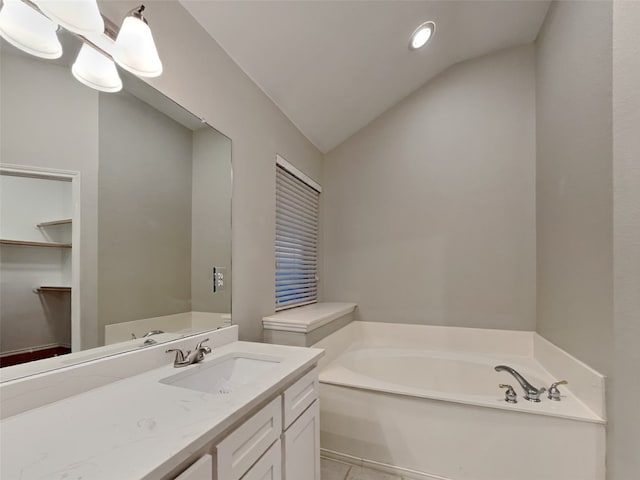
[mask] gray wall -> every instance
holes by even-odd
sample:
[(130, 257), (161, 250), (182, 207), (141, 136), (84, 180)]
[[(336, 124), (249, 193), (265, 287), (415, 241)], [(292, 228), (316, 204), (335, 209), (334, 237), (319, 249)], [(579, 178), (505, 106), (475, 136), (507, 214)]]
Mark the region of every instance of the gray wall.
[(537, 42), (536, 68), (537, 154), (537, 330), (543, 336), (603, 373), (609, 373), (612, 348), (613, 281), (612, 274), (612, 114), (611, 105), (612, 83), (612, 2), (555, 2), (550, 9)]
[(640, 413), (637, 400), (640, 396), (640, 376), (637, 371), (640, 366), (640, 139), (640, 31), (640, 3), (628, 1), (615, 1), (613, 17), (613, 123), (614, 127), (613, 146), (614, 226), (614, 330), (613, 377), (610, 386), (611, 411), (608, 441), (610, 480), (624, 480), (637, 478), (640, 467), (640, 457), (637, 452), (640, 445)]
[[(219, 133), (208, 128), (193, 132), (192, 220), (191, 287), (192, 310), (202, 312), (230, 313), (231, 301), (231, 209), (230, 204), (231, 194), (231, 141)], [(212, 292), (212, 266), (226, 267), (226, 277), (224, 281), (228, 287), (216, 293)]]
[(81, 345), (82, 349), (98, 346), (97, 313), (97, 220), (98, 136), (98, 92), (88, 88), (73, 79), (68, 68), (24, 56), (16, 56), (3, 49), (0, 76), (0, 162), (12, 164), (78, 171), (81, 177), (81, 232), (80, 261)]
[(454, 66), (387, 112), (326, 156), (323, 198), (324, 246), (324, 295), (327, 300), (358, 302), (360, 320), (535, 330), (535, 137), (534, 54), (532, 45), (500, 52)]
[(182, 312), (191, 311), (191, 236), (192, 132), (178, 123), (132, 95), (124, 91), (117, 94), (101, 94), (99, 101), (99, 170), (98, 193), (99, 202), (98, 289), (98, 324), (103, 336), (104, 325)]
[[(233, 257), (233, 322), (240, 326), (240, 335), (243, 340), (260, 340), (262, 336), (261, 317), (274, 313), (275, 307), (274, 261), (275, 223), (275, 156), (278, 152), (311, 177), (322, 183), (322, 155), (299, 131), (276, 106), (247, 76), (177, 1), (152, 1), (145, 12), (151, 26), (164, 66), (163, 76), (149, 80), (151, 84), (200, 117), (204, 118), (233, 141), (233, 230), (232, 235)], [(100, 1), (100, 8), (107, 17), (119, 22), (127, 11), (139, 5), (134, 1)]]

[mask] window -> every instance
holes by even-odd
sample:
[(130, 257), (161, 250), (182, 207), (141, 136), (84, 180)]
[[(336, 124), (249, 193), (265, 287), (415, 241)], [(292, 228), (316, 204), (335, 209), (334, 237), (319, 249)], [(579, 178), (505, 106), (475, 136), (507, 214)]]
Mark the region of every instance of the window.
[(319, 194), (322, 189), (319, 185), (283, 159), (277, 155), (276, 195), (276, 311), (298, 306), (317, 302), (317, 289)]

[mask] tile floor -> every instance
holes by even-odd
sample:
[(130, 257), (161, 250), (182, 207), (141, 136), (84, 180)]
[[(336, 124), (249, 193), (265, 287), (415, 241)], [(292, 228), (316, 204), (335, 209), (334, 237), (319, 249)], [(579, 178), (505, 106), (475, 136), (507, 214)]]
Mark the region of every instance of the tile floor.
[(357, 466), (353, 466), (339, 462), (323, 458), (321, 460), (321, 480), (402, 480), (401, 477), (380, 472), (366, 468)]

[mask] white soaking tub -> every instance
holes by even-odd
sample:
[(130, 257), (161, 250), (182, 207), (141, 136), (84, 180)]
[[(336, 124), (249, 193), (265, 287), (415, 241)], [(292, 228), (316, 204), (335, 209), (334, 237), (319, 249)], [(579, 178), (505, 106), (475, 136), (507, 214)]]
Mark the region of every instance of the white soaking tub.
[[(314, 345), (327, 350), (320, 366), (321, 446), (325, 456), (357, 464), (361, 464), (417, 479), (484, 480), (536, 480), (543, 478), (570, 480), (604, 480), (605, 432), (603, 413), (604, 378), (532, 332), (524, 332), (361, 322), (354, 322)], [(544, 393), (539, 404), (524, 400), (522, 388), (510, 374), (493, 370), (499, 363), (513, 367), (536, 387), (548, 386), (555, 381), (565, 379), (570, 383), (561, 389), (563, 396), (560, 402), (550, 401)], [(518, 394), (518, 404), (506, 403), (499, 383), (511, 383)]]

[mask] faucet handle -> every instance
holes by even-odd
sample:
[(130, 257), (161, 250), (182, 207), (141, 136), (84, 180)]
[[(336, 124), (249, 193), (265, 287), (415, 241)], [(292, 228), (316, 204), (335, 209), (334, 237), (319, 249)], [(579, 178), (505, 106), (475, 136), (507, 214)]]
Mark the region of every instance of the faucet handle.
[(185, 352), (180, 349), (168, 349), (164, 352), (167, 353), (175, 352), (175, 357), (174, 364), (180, 363), (185, 361), (187, 356), (189, 355), (190, 351)]
[(548, 398), (555, 401), (560, 401), (561, 399), (561, 394), (558, 388), (557, 389), (558, 385), (565, 385), (569, 382), (565, 380), (561, 380), (552, 384), (549, 388), (548, 393)]
[(207, 346), (203, 346), (204, 343), (209, 341), (211, 339), (207, 338), (197, 344), (195, 349), (196, 351), (201, 349), (207, 354), (211, 353), (212, 350), (211, 347)]
[(511, 385), (505, 384), (499, 384), (500, 389), (501, 388), (506, 389), (505, 394), (505, 401), (513, 404), (517, 403), (517, 395), (515, 391)]

